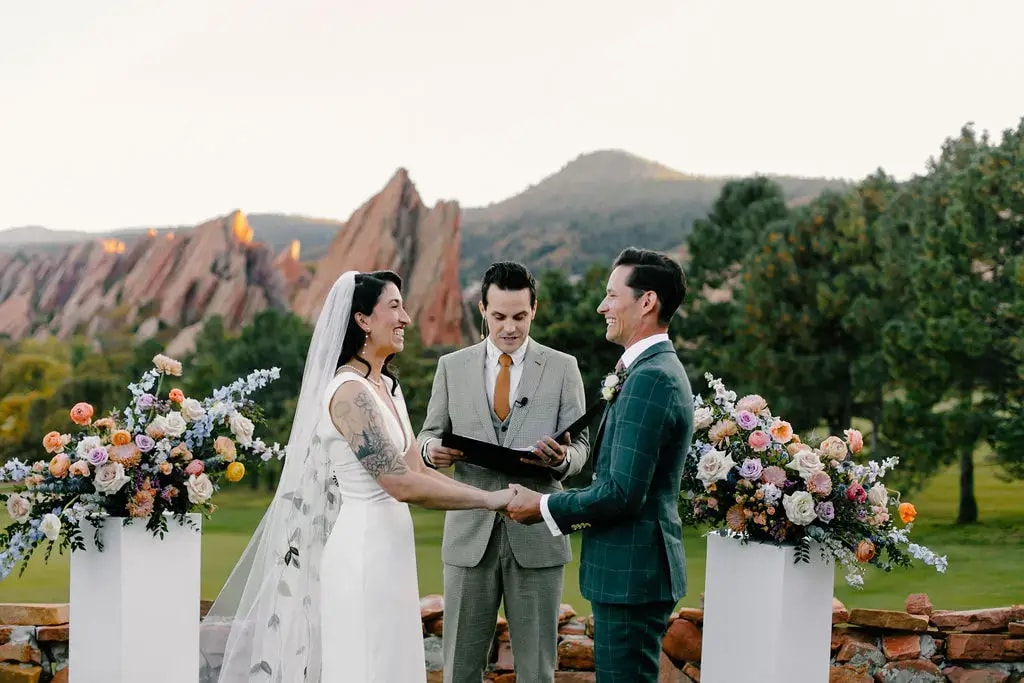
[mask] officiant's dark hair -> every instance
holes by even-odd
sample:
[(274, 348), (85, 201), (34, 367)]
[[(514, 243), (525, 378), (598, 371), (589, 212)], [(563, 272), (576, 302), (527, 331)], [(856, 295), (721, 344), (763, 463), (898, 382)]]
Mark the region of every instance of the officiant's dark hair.
[(521, 263), (510, 261), (493, 262), (485, 272), (481, 288), (481, 298), (484, 308), (488, 306), (487, 293), (489, 288), (492, 284), (505, 291), (517, 291), (529, 288), (531, 308), (536, 302), (536, 281), (528, 269)]
[(632, 270), (627, 280), (627, 285), (633, 289), (636, 299), (646, 291), (652, 291), (657, 295), (659, 303), (658, 322), (666, 327), (683, 301), (686, 291), (686, 278), (682, 267), (674, 260), (655, 251), (630, 247), (623, 250), (614, 262), (613, 267), (630, 266)]
[[(377, 271), (369, 273), (359, 273), (355, 275), (352, 305), (344, 342), (339, 356), (337, 368), (349, 361), (358, 362), (367, 367), (365, 376), (369, 375), (371, 368), (369, 364), (359, 356), (358, 351), (365, 345), (366, 334), (354, 318), (357, 313), (371, 315), (386, 285), (391, 282), (401, 291), (402, 281), (399, 275), (391, 271)], [(385, 360), (381, 373), (393, 380), (392, 395), (397, 391), (398, 383), (397, 374), (389, 365), (395, 354), (391, 354)]]

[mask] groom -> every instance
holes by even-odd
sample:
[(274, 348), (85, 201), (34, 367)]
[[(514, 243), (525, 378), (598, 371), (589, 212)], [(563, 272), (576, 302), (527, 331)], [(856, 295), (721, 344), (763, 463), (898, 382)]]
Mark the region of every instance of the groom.
[(507, 510), (514, 520), (528, 524), (544, 520), (554, 536), (582, 530), (580, 581), (582, 595), (592, 602), (595, 637), (595, 665), (598, 683), (657, 683), (662, 638), (672, 609), (686, 591), (685, 559), (677, 504), (684, 458), (690, 446), (693, 426), (693, 402), (689, 381), (667, 334), (669, 322), (685, 296), (685, 276), (679, 264), (656, 252), (631, 248), (623, 251), (615, 261), (604, 299), (596, 311), (607, 320), (607, 339), (625, 348), (617, 367), (618, 385), (607, 380), (604, 391), (608, 405), (594, 441), (594, 481), (588, 488), (541, 495), (519, 485)]

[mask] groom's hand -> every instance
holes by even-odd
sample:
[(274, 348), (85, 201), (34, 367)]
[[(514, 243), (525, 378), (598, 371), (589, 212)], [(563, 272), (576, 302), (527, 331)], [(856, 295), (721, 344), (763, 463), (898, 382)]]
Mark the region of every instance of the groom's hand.
[(529, 489), (517, 484), (510, 484), (510, 488), (516, 493), (506, 508), (506, 512), (514, 521), (524, 524), (531, 524), (539, 522), (543, 519), (540, 508), (541, 495)]
[(538, 441), (531, 450), (532, 458), (521, 458), (521, 462), (542, 467), (557, 468), (562, 465), (568, 452), (568, 448), (571, 443), (571, 438), (567, 431), (561, 444), (557, 442), (549, 436), (545, 436), (542, 440)]

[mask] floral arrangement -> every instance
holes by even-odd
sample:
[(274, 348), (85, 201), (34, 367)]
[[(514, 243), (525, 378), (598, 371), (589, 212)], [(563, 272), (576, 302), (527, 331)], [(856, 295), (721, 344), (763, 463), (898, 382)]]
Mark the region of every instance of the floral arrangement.
[(739, 398), (708, 372), (705, 376), (715, 395), (709, 403), (697, 394), (694, 399), (694, 440), (684, 468), (681, 514), (688, 523), (708, 525), (712, 530), (737, 535), (743, 540), (797, 546), (797, 560), (808, 561), (811, 540), (820, 543), (823, 556), (830, 555), (845, 567), (848, 585), (861, 587), (866, 563), (888, 571), (895, 565), (908, 567), (914, 557), (944, 573), (948, 560), (908, 539), (917, 511), (911, 502), (901, 502), (899, 492), (889, 490), (881, 480), (899, 463), (897, 457), (863, 464), (854, 461), (864, 446), (862, 434), (854, 428), (844, 430), (844, 437), (828, 436), (815, 447), (802, 442), (789, 423), (772, 415), (764, 398), (755, 394)]
[[(268, 445), (254, 435), (254, 420), (260, 421), (259, 407), (247, 396), (281, 376), (279, 369), (259, 370), (215, 391), (203, 401), (188, 397), (177, 387), (161, 394), (164, 377), (182, 375), (181, 363), (161, 354), (153, 358), (154, 367), (128, 388), (133, 400), (122, 410), (93, 421), (94, 407), (84, 402), (77, 403), (70, 411), (70, 420), (81, 429), (75, 434), (51, 431), (42, 438), (42, 446), (51, 458), (28, 464), (14, 458), (0, 467), (0, 484), (15, 482), (0, 490), (0, 503), (4, 503), (12, 522), (0, 532), (0, 579), (8, 577), (20, 562), (22, 573), (38, 546), (47, 544), (46, 560), (56, 545), (60, 549), (83, 550), (82, 523), (96, 523), (108, 517), (124, 518), (124, 524), (146, 519), (146, 528), (162, 538), (167, 529), (168, 516), (187, 524), (186, 513), (200, 512), (207, 516), (217, 508), (210, 502), (221, 481), (239, 482), (247, 471), (285, 453), (279, 444)], [(103, 550), (97, 525), (95, 539), (99, 550)]]
[(627, 373), (625, 369), (621, 369), (607, 375), (602, 382), (601, 393), (603, 399), (610, 403), (618, 394), (621, 390)]

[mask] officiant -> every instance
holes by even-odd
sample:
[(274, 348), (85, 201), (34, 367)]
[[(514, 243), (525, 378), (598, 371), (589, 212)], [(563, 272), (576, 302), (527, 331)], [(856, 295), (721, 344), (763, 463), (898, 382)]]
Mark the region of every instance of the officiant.
[[(492, 263), (483, 276), (479, 308), (488, 332), (482, 342), (440, 357), (424, 424), (418, 438), (426, 465), (441, 469), (454, 466), (453, 479), (484, 489), (497, 490), (516, 482), (540, 492), (562, 491), (561, 481), (581, 471), (590, 451), (586, 432), (564, 435), (565, 430), (585, 414), (585, 390), (576, 358), (533, 341), (528, 335), (537, 309), (536, 283), (526, 266), (513, 262)], [(542, 525), (518, 525), (491, 511), (466, 510), (446, 512), (442, 550), (445, 607), (443, 637), (444, 683), (479, 683), (487, 666), (500, 602), (504, 601), (517, 681), (552, 683), (557, 660), (557, 631), (565, 565), (572, 557), (567, 536), (554, 536)], [(453, 435), (462, 438), (463, 450), (449, 447)]]

